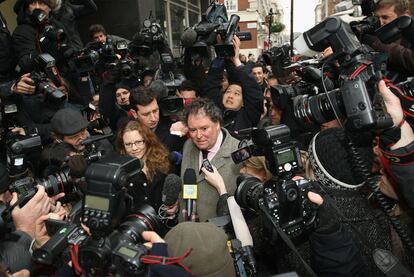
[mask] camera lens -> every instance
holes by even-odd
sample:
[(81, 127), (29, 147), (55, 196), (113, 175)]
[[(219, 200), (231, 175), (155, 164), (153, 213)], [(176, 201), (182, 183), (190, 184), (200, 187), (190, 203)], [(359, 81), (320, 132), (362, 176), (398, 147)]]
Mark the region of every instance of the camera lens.
[(138, 207), (134, 213), (127, 216), (125, 221), (120, 225), (119, 229), (122, 238), (131, 243), (135, 244), (143, 242), (141, 235), (143, 231), (154, 231), (158, 233), (162, 230), (162, 222), (159, 220), (155, 211), (150, 205), (143, 204)]
[[(339, 90), (334, 90), (327, 93), (315, 95), (316, 96), (302, 95), (293, 98), (294, 112), (296, 118), (301, 121), (308, 123), (314, 123), (321, 124), (335, 119), (334, 108), (338, 115), (338, 116), (342, 116), (343, 112), (343, 105), (341, 96), (339, 94)], [(334, 105), (332, 109), (331, 103)]]
[(259, 211), (259, 200), (262, 194), (263, 190), (263, 183), (259, 182), (261, 181), (255, 177), (246, 175), (242, 175), (237, 178), (237, 188), (235, 194), (235, 200), (240, 206), (244, 208), (248, 208), (255, 211)]
[(69, 174), (69, 167), (64, 167), (61, 171), (56, 173), (52, 175), (47, 176), (46, 178), (38, 179), (36, 180), (38, 184), (44, 187), (46, 192), (49, 196), (54, 196), (64, 191), (66, 195), (72, 192), (73, 188), (73, 186), (71, 178)]

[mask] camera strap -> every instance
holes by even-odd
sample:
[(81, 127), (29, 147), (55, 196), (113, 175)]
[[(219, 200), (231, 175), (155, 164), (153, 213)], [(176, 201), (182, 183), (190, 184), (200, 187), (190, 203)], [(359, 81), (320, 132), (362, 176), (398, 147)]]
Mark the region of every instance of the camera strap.
[(189, 256), (192, 251), (192, 248), (188, 248), (182, 256), (170, 257), (151, 255), (145, 255), (141, 256), (140, 261), (144, 263), (145, 264), (157, 264), (168, 265), (172, 265), (176, 264), (184, 269), (184, 270), (193, 275), (192, 271), (187, 267), (183, 264), (181, 262), (182, 260), (188, 256)]
[(269, 213), (263, 203), (262, 202), (258, 204), (261, 210), (267, 218), (272, 224), (280, 236), (286, 244), (295, 254), (300, 260), (304, 266), (304, 267), (309, 274), (309, 276), (316, 277), (317, 277), (317, 275), (313, 270), (307, 263), (303, 258), (293, 243), (290, 239), (280, 227), (279, 225)]
[(69, 247), (71, 258), (71, 259), (76, 275), (83, 277), (85, 277), (87, 276), (85, 272), (81, 267), (78, 261), (78, 257), (79, 245), (77, 244), (70, 244)]
[(405, 118), (408, 123), (412, 126), (414, 125), (414, 98), (407, 95), (397, 86), (393, 84), (390, 80), (385, 78), (384, 80), (386, 84), (390, 89), (400, 100), (404, 115)]

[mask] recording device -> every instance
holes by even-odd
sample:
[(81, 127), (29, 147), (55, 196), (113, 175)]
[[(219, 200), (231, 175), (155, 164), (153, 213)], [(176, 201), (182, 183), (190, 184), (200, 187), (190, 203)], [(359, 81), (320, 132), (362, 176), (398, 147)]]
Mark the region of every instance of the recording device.
[(184, 103), (183, 98), (176, 96), (170, 96), (163, 98), (159, 103), (160, 109), (163, 116), (179, 115), (184, 109)]
[(264, 228), (270, 232), (272, 240), (276, 240), (277, 234), (271, 224), (271, 221), (275, 222), (290, 238), (301, 239), (307, 236), (313, 229), (317, 221), (317, 217), (316, 208), (311, 204), (307, 198), (307, 192), (315, 188), (314, 184), (305, 179), (297, 181), (291, 180), (294, 172), (302, 168), (299, 149), (296, 142), (290, 140), (290, 129), (285, 125), (278, 125), (252, 131), (252, 139), (255, 144), (262, 149), (266, 159), (266, 166), (274, 176), (263, 184), (257, 178), (250, 176), (239, 176), (237, 180), (238, 187), (235, 194), (235, 198), (237, 202), (241, 207), (253, 210), (265, 215)]
[(302, 95), (294, 98), (295, 118), (305, 122), (315, 122), (319, 124), (338, 118), (347, 118), (345, 126), (349, 131), (359, 131), (373, 129), (384, 129), (392, 126), (392, 119), (386, 111), (385, 106), (376, 86), (381, 77), (381, 71), (385, 66), (385, 62), (369, 48), (361, 45), (356, 37), (352, 32), (350, 26), (337, 17), (330, 17), (309, 30), (295, 40), (295, 46), (301, 54), (310, 55), (316, 51), (320, 52), (330, 46), (333, 50), (333, 58), (337, 58), (340, 65), (339, 89), (320, 94), (314, 96)]
[(178, 175), (174, 174), (168, 174), (165, 179), (164, 182), (162, 193), (162, 199), (163, 205), (167, 206), (168, 207), (173, 205), (176, 204), (176, 203), (181, 192), (182, 186), (182, 181), (180, 177)]
[(91, 164), (85, 173), (85, 177), (88, 184), (82, 202), (83, 204), (81, 222), (90, 228), (91, 236), (81, 243), (79, 251), (79, 264), (91, 275), (104, 275), (114, 270), (122, 276), (138, 276), (144, 272), (146, 268), (139, 258), (148, 252), (142, 244), (143, 240), (141, 236), (142, 232), (147, 230), (156, 231), (161, 230), (161, 223), (152, 207), (133, 202), (132, 197), (128, 195), (125, 187), (130, 181), (141, 169), (141, 164), (138, 159), (114, 154)]
[(404, 39), (411, 43), (411, 45), (414, 45), (414, 21), (412, 16), (403, 15), (397, 18), (389, 23), (384, 25), (375, 31), (375, 35), (384, 43), (390, 43), (394, 41), (402, 35)]
[(241, 210), (239, 206), (236, 202), (233, 196), (230, 196), (227, 200), (229, 210), (234, 231), (237, 239), (241, 242), (243, 256), (241, 257), (245, 266), (243, 267), (251, 272), (246, 276), (255, 276), (257, 272), (256, 266), (256, 262), (253, 253), (253, 240)]
[(74, 185), (72, 181), (71, 177), (69, 173), (69, 167), (63, 167), (60, 171), (53, 174), (49, 175), (45, 178), (39, 178), (25, 177), (17, 180), (10, 184), (9, 189), (12, 192), (16, 192), (18, 196), (20, 204), (20, 207), (22, 207), (36, 194), (38, 185), (43, 186), (45, 190), (49, 197), (51, 197), (63, 192), (66, 194), (71, 194), (74, 189)]
[(315, 95), (320, 93), (324, 91), (323, 85), (328, 90), (334, 90), (335, 86), (332, 80), (326, 76), (322, 76), (322, 73), (320, 69), (314, 66), (308, 65), (309, 66), (300, 67), (296, 69), (297, 74), (301, 77), (301, 81), (292, 85), (275, 85), (270, 88), (273, 94), (278, 96), (285, 95), (289, 98), (293, 98), (297, 96), (306, 94)]
[(274, 47), (266, 51), (262, 54), (262, 56), (266, 64), (267, 65), (271, 66), (273, 74), (274, 74), (278, 77), (283, 77), (285, 72), (285, 67), (289, 66), (291, 64), (290, 51), (290, 46), (289, 44), (285, 44), (279, 47)]
[(214, 170), (209, 160), (207, 159), (203, 159), (201, 168), (203, 168), (203, 167), (210, 172), (214, 172)]
[(183, 183), (180, 177), (175, 174), (169, 174), (165, 177), (162, 193), (162, 200), (163, 204), (160, 207), (158, 211), (158, 217), (163, 221), (166, 226), (174, 225), (176, 224), (169, 224), (170, 219), (172, 221), (176, 220), (176, 214), (172, 215), (167, 214), (166, 211), (171, 208), (171, 206), (175, 205), (177, 202), (182, 189), (182, 185)]
[(197, 182), (196, 173), (194, 169), (192, 168), (187, 168), (184, 173), (183, 180), (183, 199), (186, 200), (186, 212), (184, 215), (184, 221), (191, 221), (192, 216), (196, 211), (192, 210), (194, 209), (194, 200), (197, 200), (198, 196), (197, 195)]
[(133, 58), (138, 58), (139, 56), (143, 56), (147, 57), (151, 55), (154, 51), (160, 49), (164, 47), (166, 43), (164, 35), (160, 24), (152, 15), (152, 11), (150, 11), (149, 17), (143, 21), (143, 24), (141, 30), (135, 34), (130, 44), (129, 45), (129, 49), (130, 53)]
[(81, 227), (74, 224), (71, 224), (65, 221), (48, 219), (45, 223), (48, 234), (51, 238), (40, 248), (34, 250), (32, 256), (34, 261), (43, 264), (50, 265), (54, 265), (60, 262), (62, 253), (67, 250), (70, 245), (78, 245), (87, 239), (88, 235)]
[(85, 150), (83, 152), (83, 156), (89, 163), (92, 162), (100, 160), (105, 154), (103, 150), (99, 150), (97, 145), (95, 143), (101, 140), (106, 139), (113, 137), (113, 133), (109, 133), (111, 134), (90, 136), (90, 137), (82, 141), (81, 144), (85, 146)]
[(19, 176), (26, 173), (29, 167), (28, 160), (28, 154), (40, 153), (42, 149), (42, 145), (40, 135), (36, 134), (21, 135), (13, 132), (9, 132), (6, 136), (6, 146), (7, 164), (7, 168), (10, 176)]
[[(193, 60), (197, 57), (208, 58), (210, 57), (209, 51), (210, 53), (209, 47), (214, 45), (217, 56), (234, 56), (234, 52), (232, 42), (233, 36), (235, 35), (239, 37), (241, 41), (247, 40), (251, 40), (251, 34), (248, 32), (237, 32), (238, 28), (238, 24), (240, 17), (234, 14), (228, 21), (227, 11), (223, 4), (216, 2), (211, 2), (211, 3), (201, 21), (192, 27), (185, 30), (181, 38), (182, 45), (186, 47), (186, 52), (192, 57), (191, 60)], [(220, 35), (222, 42), (220, 43), (217, 42), (217, 35)]]
[(46, 53), (39, 54), (34, 60), (35, 62), (35, 69), (31, 72), (30, 77), (34, 82), (35, 86), (35, 94), (42, 94), (44, 97), (44, 101), (53, 105), (61, 106), (66, 99), (66, 95), (62, 91), (55, 87), (49, 84), (50, 79), (56, 87), (62, 86), (62, 82), (56, 64), (55, 59), (50, 55)]

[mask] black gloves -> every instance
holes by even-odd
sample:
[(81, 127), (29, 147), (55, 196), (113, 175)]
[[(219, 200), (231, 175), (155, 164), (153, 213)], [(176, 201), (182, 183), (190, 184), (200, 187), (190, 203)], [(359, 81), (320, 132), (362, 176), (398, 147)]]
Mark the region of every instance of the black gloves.
[(333, 208), (328, 205), (326, 199), (324, 199), (324, 202), (318, 208), (318, 212), (319, 222), (317, 226), (315, 231), (322, 234), (330, 234), (336, 232), (340, 227), (340, 225), (337, 219), (337, 217), (333, 211)]

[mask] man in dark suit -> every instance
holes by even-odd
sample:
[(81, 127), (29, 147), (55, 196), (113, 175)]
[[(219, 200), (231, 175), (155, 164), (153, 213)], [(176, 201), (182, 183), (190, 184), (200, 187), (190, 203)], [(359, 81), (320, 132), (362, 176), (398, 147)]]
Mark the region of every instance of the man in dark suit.
[(151, 89), (147, 88), (142, 88), (134, 92), (133, 97), (133, 102), (136, 108), (136, 116), (140, 121), (154, 132), (160, 140), (170, 151), (174, 151), (181, 152), (185, 139), (185, 138), (170, 134), (170, 130), (172, 122), (168, 117), (160, 117), (160, 110), (157, 99), (154, 93)]

